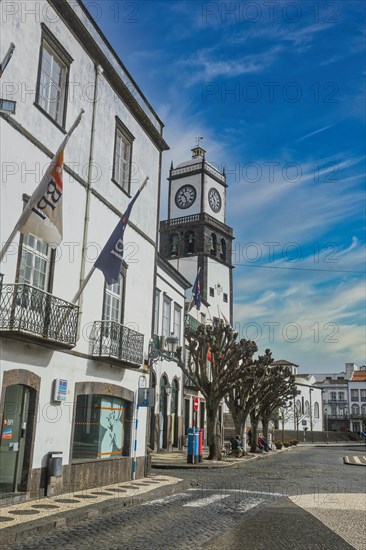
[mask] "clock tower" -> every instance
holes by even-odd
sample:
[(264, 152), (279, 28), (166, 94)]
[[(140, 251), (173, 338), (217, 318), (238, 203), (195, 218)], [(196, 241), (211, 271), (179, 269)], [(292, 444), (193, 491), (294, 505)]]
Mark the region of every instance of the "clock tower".
[(192, 151), (192, 158), (174, 167), (172, 162), (169, 175), (168, 219), (160, 222), (160, 252), (167, 259), (193, 284), (200, 267), (201, 296), (210, 304), (211, 316), (217, 318), (222, 313), (232, 324), (232, 249), (233, 231), (226, 223), (226, 176), (206, 160), (204, 149), (198, 144)]

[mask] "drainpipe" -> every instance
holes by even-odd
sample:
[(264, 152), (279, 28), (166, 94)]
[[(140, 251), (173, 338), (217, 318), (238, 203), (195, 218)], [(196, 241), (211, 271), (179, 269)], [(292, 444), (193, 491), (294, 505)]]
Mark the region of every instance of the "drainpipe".
[[(86, 257), (86, 249), (88, 242), (88, 236), (90, 216), (90, 208), (91, 190), (94, 154), (95, 129), (96, 109), (98, 97), (98, 86), (101, 69), (100, 65), (95, 65), (95, 76), (93, 100), (92, 121), (89, 152), (88, 167), (88, 173), (86, 194), (85, 211), (82, 248), (82, 252), (79, 287), (81, 286), (85, 279)], [(82, 314), (83, 302), (83, 294), (81, 294), (78, 302), (79, 308), (78, 330), (77, 337), (77, 341), (80, 337), (80, 322)]]

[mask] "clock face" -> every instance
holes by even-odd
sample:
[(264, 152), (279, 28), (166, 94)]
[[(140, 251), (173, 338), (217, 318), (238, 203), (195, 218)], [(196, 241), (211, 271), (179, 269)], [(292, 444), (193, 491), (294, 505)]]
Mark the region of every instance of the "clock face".
[(196, 190), (193, 186), (189, 185), (185, 185), (180, 188), (177, 192), (175, 198), (175, 202), (178, 207), (182, 209), (189, 208), (194, 202), (196, 198)]
[(211, 188), (208, 194), (208, 198), (209, 204), (214, 213), (218, 213), (221, 209), (221, 198), (219, 193), (215, 188)]

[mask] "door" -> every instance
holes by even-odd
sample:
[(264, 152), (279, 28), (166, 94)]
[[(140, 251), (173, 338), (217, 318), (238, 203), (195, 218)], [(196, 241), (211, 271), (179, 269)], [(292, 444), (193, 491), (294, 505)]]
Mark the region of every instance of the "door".
[(2, 493), (26, 491), (27, 480), (28, 476), (28, 470), (24, 468), (25, 464), (25, 458), (29, 452), (26, 435), (29, 408), (30, 392), (29, 388), (21, 385), (14, 385), (7, 388), (5, 396), (3, 423), (1, 432), (0, 451), (0, 489)]

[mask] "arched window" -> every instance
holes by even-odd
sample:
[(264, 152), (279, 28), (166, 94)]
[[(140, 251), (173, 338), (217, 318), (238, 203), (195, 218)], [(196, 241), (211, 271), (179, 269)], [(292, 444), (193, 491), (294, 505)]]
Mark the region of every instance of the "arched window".
[(360, 410), (359, 407), (359, 405), (355, 404), (353, 404), (352, 407), (352, 415), (358, 415)]
[(217, 254), (217, 237), (215, 233), (212, 233), (211, 236), (211, 255), (216, 256)]
[(304, 414), (307, 416), (309, 416), (310, 410), (310, 406), (308, 401), (305, 401), (305, 409)]
[(193, 231), (187, 231), (185, 234), (185, 252), (188, 254), (193, 254), (195, 250), (195, 236)]
[(296, 416), (300, 416), (301, 414), (301, 402), (298, 398), (296, 401), (295, 407), (296, 411)]
[(363, 404), (361, 407), (361, 412), (362, 416), (366, 416), (366, 404)]
[(222, 261), (226, 261), (227, 247), (225, 239), (222, 238), (221, 241), (221, 252), (220, 257)]
[(170, 254), (171, 256), (175, 256), (178, 254), (179, 236), (177, 233), (172, 233), (169, 238), (170, 248)]
[(315, 402), (314, 405), (314, 418), (318, 419), (319, 417), (319, 406), (318, 402)]

